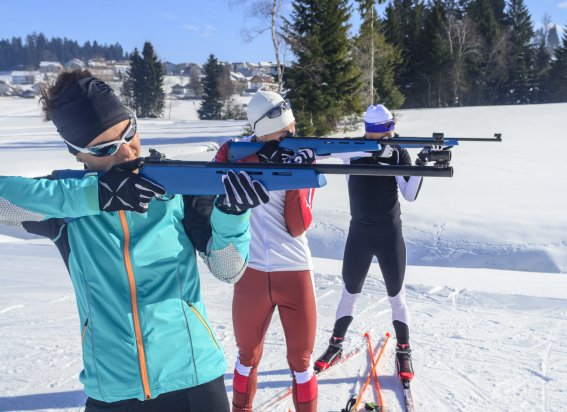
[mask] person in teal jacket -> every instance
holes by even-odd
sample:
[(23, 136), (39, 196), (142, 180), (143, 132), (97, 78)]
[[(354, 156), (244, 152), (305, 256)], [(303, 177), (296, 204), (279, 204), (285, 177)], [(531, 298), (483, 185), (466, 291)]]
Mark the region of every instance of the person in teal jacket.
[[(54, 175), (43, 178), (0, 177), (0, 221), (52, 239), (64, 259), (75, 291), (80, 323), (78, 332), (81, 336), (84, 368), (80, 375), (87, 396), (86, 411), (230, 411), (223, 378), (226, 367), (224, 355), (209, 324), (202, 299), (196, 256), (198, 251), (214, 275), (226, 282), (235, 283), (244, 272), (248, 258), (250, 209), (269, 200), (268, 192), (257, 182), (251, 181), (247, 175), (230, 172), (223, 177), (227, 193), (216, 198), (211, 196), (165, 196), (165, 189), (137, 174), (141, 149), (135, 115), (121, 103), (107, 84), (95, 78), (85, 69), (60, 74), (56, 82), (43, 93), (42, 102), (46, 120), (52, 120), (71, 153), (88, 169), (106, 173), (88, 174), (82, 179), (59, 179)], [(234, 196), (236, 191), (248, 196)]]

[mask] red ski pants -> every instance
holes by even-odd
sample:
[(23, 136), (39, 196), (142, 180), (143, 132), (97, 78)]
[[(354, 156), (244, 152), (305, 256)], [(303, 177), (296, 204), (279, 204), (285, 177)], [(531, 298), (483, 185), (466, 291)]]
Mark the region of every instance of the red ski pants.
[[(235, 372), (233, 407), (234, 412), (251, 411), (253, 399), (256, 391), (257, 367), (262, 356), (264, 339), (274, 311), (277, 306), (285, 336), (287, 351), (287, 361), (292, 372), (304, 372), (309, 369), (314, 345), (316, 329), (316, 305), (312, 279), (310, 271), (297, 271), (263, 272), (248, 267), (242, 278), (235, 284), (232, 309), (234, 331), (241, 365), (251, 368), (249, 376), (244, 381), (242, 376)], [(317, 412), (317, 390), (316, 379), (314, 375), (307, 383), (296, 383), (294, 378), (294, 403), (298, 412)]]

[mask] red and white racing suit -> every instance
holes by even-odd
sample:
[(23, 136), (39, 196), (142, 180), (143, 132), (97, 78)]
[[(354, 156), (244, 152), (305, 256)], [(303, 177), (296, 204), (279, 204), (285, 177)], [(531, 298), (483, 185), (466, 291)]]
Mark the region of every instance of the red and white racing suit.
[[(311, 206), (314, 190), (309, 189), (282, 191), (271, 191), (269, 203), (253, 208), (250, 223), (251, 238), (248, 266), (242, 278), (235, 284), (232, 309), (233, 324), (238, 352), (233, 379), (233, 412), (251, 411), (257, 383), (257, 368), (262, 355), (265, 335), (270, 323), (273, 312), (277, 307), (285, 335), (287, 350), (287, 360), (293, 376), (293, 398), (296, 410), (302, 412), (317, 412), (317, 384), (311, 361), (316, 329), (316, 306), (312, 274), (313, 264), (305, 233), (312, 220)], [(216, 162), (228, 162), (228, 144), (224, 144), (215, 157)], [(259, 162), (255, 154), (241, 161), (248, 162)]]

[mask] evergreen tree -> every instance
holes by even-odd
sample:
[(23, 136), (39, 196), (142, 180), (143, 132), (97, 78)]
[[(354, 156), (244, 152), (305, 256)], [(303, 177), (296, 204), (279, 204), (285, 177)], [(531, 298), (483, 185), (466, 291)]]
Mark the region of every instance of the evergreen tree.
[(205, 76), (202, 81), (203, 89), (203, 100), (201, 106), (198, 110), (199, 118), (202, 120), (213, 120), (222, 118), (222, 112), (223, 102), (218, 81), (222, 74), (224, 68), (219, 63), (216, 57), (212, 53), (203, 67)]
[(401, 51), (402, 60), (402, 64), (397, 67), (395, 81), (399, 86), (401, 91), (405, 97), (405, 107), (414, 107), (419, 105), (419, 90), (418, 82), (423, 82), (423, 75), (417, 70), (416, 61), (416, 56), (422, 54), (419, 49), (420, 45), (420, 37), (422, 33), (425, 8), (423, 0), (392, 0), (388, 5), (385, 12), (385, 18), (383, 24), (383, 28), (386, 39), (386, 41)]
[(504, 100), (504, 84), (507, 79), (507, 69), (506, 60), (509, 31), (505, 19), (505, 0), (471, 0), (466, 3), (466, 12), (474, 23), (480, 39), (482, 53), (469, 65), (469, 71), (473, 80), (471, 86), (474, 94), (471, 98), (471, 104), (498, 104)]
[(358, 72), (350, 52), (350, 44), (347, 35), (349, 28), (350, 10), (347, 0), (294, 0), (291, 21), (287, 23), (286, 36), (290, 46), (296, 57), (296, 61), (290, 69), (286, 70), (285, 83), (289, 91), (287, 96), (292, 102), (298, 125), (298, 133), (305, 135), (323, 135), (337, 129), (339, 122), (344, 118), (362, 111), (359, 93), (361, 85)]
[(376, 103), (381, 103), (392, 109), (401, 107), (405, 99), (394, 82), (394, 71), (401, 62), (401, 53), (391, 45), (387, 43), (382, 30), (382, 24), (375, 10), (375, 3), (384, 3), (384, 0), (358, 0), (359, 6), (358, 8), (362, 18), (362, 22), (358, 36), (355, 40), (354, 58), (361, 73), (361, 78), (364, 85), (361, 90), (361, 100), (364, 106)]
[(534, 88), (534, 81), (535, 73), (533, 72), (534, 52), (531, 42), (534, 36), (534, 32), (530, 15), (523, 1), (524, 0), (510, 0), (508, 15), (510, 29), (510, 44), (508, 48), (508, 77), (505, 88), (506, 103), (512, 104), (525, 103), (530, 103), (533, 99), (532, 92)]
[(123, 83), (122, 92), (126, 104), (136, 111), (138, 117), (150, 117), (154, 118), (162, 115), (164, 106), (163, 77), (163, 71), (162, 64), (155, 54), (153, 47), (150, 42), (145, 42), (141, 57), (136, 48), (130, 59), (130, 67), (127, 72), (126, 77)]
[(563, 37), (561, 46), (555, 50), (555, 60), (552, 62), (549, 74), (549, 84), (548, 82), (549, 98), (549, 102), (567, 102), (567, 31), (565, 31)]
[[(119, 60), (129, 57), (123, 51), (121, 46), (117, 44), (109, 46), (102, 46), (97, 43), (94, 50), (90, 42), (86, 42), (83, 47), (79, 46), (77, 42), (66, 38), (62, 39), (56, 37), (48, 40), (42, 32), (38, 34), (34, 33), (27, 36), (24, 43), (21, 38), (13, 37), (11, 40), (5, 39), (0, 40), (0, 71), (19, 69), (27, 69), (32, 70), (37, 69), (40, 62), (45, 60), (54, 61), (65, 63), (73, 58), (78, 58), (86, 61), (94, 57), (101, 57), (112, 60)], [(92, 53), (96, 48), (96, 55)]]
[(154, 49), (150, 42), (145, 42), (142, 53), (144, 64), (145, 73), (144, 94), (144, 99), (142, 100), (141, 109), (142, 117), (161, 117), (163, 113), (165, 96), (163, 89), (163, 76), (164, 76), (162, 63), (158, 58), (154, 51)]
[(135, 48), (130, 58), (130, 65), (127, 70), (126, 75), (122, 84), (121, 92), (123, 101), (126, 105), (134, 110), (136, 114), (140, 114), (140, 104), (142, 97), (140, 84), (143, 82), (144, 73), (143, 60), (137, 48)]
[(420, 107), (434, 107), (445, 106), (451, 102), (450, 74), (451, 64), (451, 58), (450, 47), (447, 36), (447, 11), (442, 0), (435, 0), (425, 9), (422, 32), (417, 41), (414, 57), (415, 65), (416, 86), (413, 92), (414, 98)]

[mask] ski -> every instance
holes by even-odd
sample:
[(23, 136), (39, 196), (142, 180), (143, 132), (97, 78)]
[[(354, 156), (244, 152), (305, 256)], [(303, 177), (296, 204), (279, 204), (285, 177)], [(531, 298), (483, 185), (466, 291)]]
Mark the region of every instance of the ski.
[(410, 379), (404, 379), (400, 376), (399, 365), (396, 360), (396, 368), (398, 373), (398, 377), (400, 380), (404, 397), (404, 401), (407, 412), (415, 412), (413, 399), (411, 390)]
[(410, 387), (410, 380), (404, 379), (405, 380), (401, 380), (402, 384), (404, 397), (405, 401), (406, 411), (409, 412), (415, 412), (413, 399)]
[[(276, 394), (264, 402), (254, 410), (263, 411), (269, 411), (276, 405), (284, 400), (292, 394), (293, 388), (291, 385)], [(340, 360), (336, 363), (325, 369), (315, 373), (318, 377), (325, 374), (328, 371), (333, 369), (339, 365), (341, 365), (345, 363), (363, 350), (366, 344), (365, 339), (358, 344), (351, 350), (342, 356)]]

